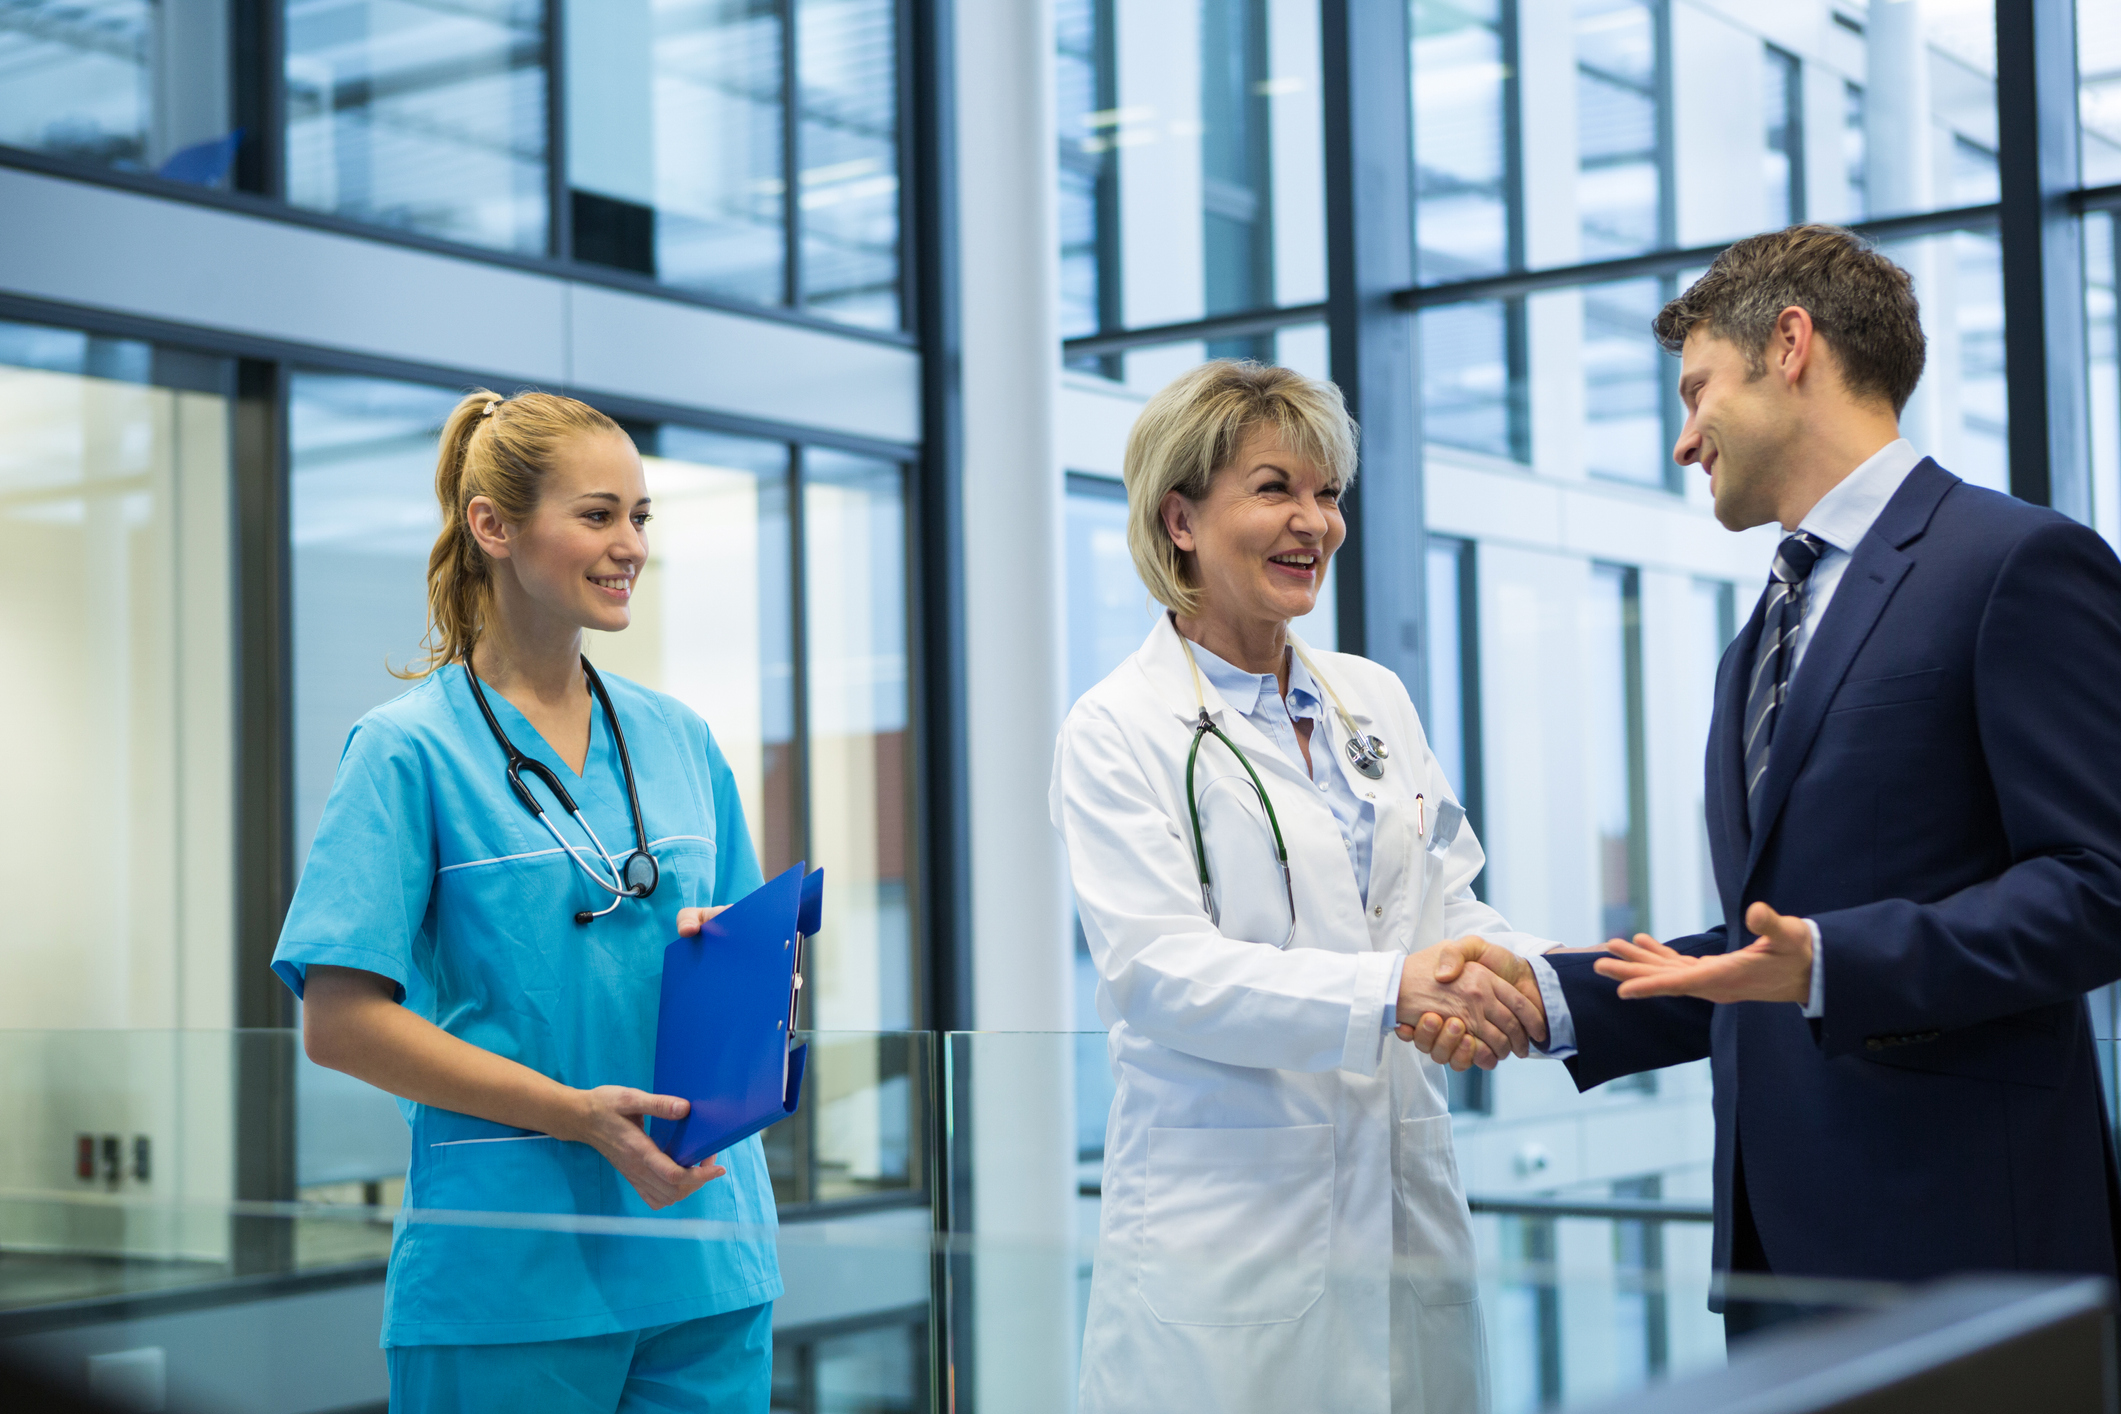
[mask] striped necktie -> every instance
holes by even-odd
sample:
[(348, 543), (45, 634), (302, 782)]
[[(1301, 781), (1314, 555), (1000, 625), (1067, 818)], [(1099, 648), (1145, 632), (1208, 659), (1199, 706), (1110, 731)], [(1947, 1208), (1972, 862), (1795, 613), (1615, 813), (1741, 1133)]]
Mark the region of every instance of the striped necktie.
[(1805, 582), (1820, 556), (1830, 547), (1808, 532), (1799, 531), (1786, 536), (1779, 546), (1765, 593), (1759, 648), (1746, 699), (1744, 750), (1744, 765), (1749, 811), (1756, 829), (1760, 785), (1764, 779), (1777, 720), (1788, 693), (1791, 655), (1803, 617)]

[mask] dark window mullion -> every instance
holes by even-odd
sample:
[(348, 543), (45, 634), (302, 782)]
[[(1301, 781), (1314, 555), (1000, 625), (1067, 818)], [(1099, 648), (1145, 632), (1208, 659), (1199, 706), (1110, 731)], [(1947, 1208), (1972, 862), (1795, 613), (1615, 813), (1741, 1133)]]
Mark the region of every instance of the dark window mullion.
[(1676, 196), (1674, 98), (1671, 7), (1667, 0), (1651, 0), (1655, 70), (1654, 81), (1658, 184), (1658, 238), (1660, 246), (1671, 247), (1677, 244), (1677, 203)]
[(810, 734), (808, 601), (807, 596), (807, 520), (805, 500), (805, 449), (799, 445), (790, 448), (787, 477), (790, 584), (790, 639), (791, 699), (790, 844), (795, 859), (811, 860)]
[[(236, 1032), (229, 1037), (234, 1082), (233, 1171), (238, 1200), (282, 1202), (296, 1198), (294, 1039), (280, 1030), (296, 1023), (293, 1000), (269, 966), (293, 890), (292, 617), (288, 491), (290, 373), (283, 363), (244, 359), (237, 364), (237, 396), (232, 410), (235, 663), (236, 934), (232, 983)], [(231, 1263), (237, 1275), (279, 1273), (293, 1269), (293, 1224), (277, 1217), (236, 1216), (231, 1218)]]
[(801, 139), (802, 107), (798, 58), (798, 30), (802, 0), (782, 0), (782, 87), (784, 191), (783, 195), (785, 266), (784, 301), (792, 310), (803, 306), (801, 187)]
[(1519, 271), (1525, 267), (1526, 251), (1523, 211), (1523, 123), (1519, 52), (1519, 0), (1501, 0), (1500, 37), (1504, 74), (1501, 97), (1504, 134), (1504, 186), (1506, 262), (1508, 270)]
[[(790, 446), (786, 475), (789, 548), (789, 641), (792, 714), (790, 752), (790, 846), (795, 859), (811, 860), (810, 733), (807, 601), (807, 570), (804, 447)], [(802, 1201), (818, 1202), (817, 1141), (817, 1106), (805, 1104), (798, 1119), (803, 1127), (800, 1149)], [(798, 1029), (815, 1027), (814, 987), (804, 986), (799, 1001)], [(814, 949), (806, 955), (804, 972), (814, 974), (816, 961)], [(812, 1073), (813, 1092), (818, 1077)]]
[[(1123, 279), (1124, 275), (1121, 223), (1118, 148), (1109, 145), (1101, 155), (1093, 194), (1097, 272), (1097, 309), (1100, 334), (1124, 329)], [(1116, 17), (1114, 0), (1092, 0), (1093, 43), (1096, 84), (1095, 101), (1098, 111), (1112, 113), (1118, 107)], [(1099, 372), (1115, 381), (1124, 379), (1124, 355), (1110, 354), (1102, 358)]]
[(544, 7), (546, 103), (546, 160), (548, 203), (548, 250), (555, 259), (572, 258), (572, 205), (567, 158), (567, 86), (565, 68), (565, 0), (547, 0)]
[(230, 13), (230, 57), (234, 126), (242, 132), (230, 183), (237, 190), (282, 200), (286, 192), (285, 149), (284, 0), (234, 0)]

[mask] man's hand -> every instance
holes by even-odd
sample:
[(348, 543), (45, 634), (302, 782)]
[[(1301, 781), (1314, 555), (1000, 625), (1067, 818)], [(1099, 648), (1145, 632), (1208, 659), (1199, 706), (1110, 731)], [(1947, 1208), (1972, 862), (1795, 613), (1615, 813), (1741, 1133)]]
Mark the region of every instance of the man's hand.
[[(1447, 941), (1427, 951), (1434, 956), (1432, 977), (1439, 984), (1457, 983), (1467, 971), (1473, 973), (1477, 985), (1484, 973), (1487, 987), (1524, 1021), (1529, 1039), (1542, 1044), (1548, 1039), (1544, 1005), (1532, 967), (1524, 958), (1475, 934)], [(1479, 1061), (1479, 1048), (1461, 1020), (1428, 1010), (1413, 1024), (1401, 1023), (1395, 1034), (1427, 1053), (1439, 1063), (1461, 1071)], [(1500, 1060), (1499, 1053), (1485, 1063), (1489, 1069)], [(1514, 1051), (1521, 1057), (1529, 1052), (1527, 1047)]]
[(1629, 942), (1613, 939), (1607, 946), (1613, 957), (1596, 961), (1595, 971), (1620, 981), (1619, 994), (1624, 1000), (1663, 996), (1689, 996), (1715, 1002), (1770, 1001), (1806, 1004), (1810, 998), (1813, 947), (1810, 925), (1804, 918), (1780, 915), (1764, 902), (1755, 902), (1746, 912), (1745, 923), (1757, 940), (1738, 951), (1695, 958), (1676, 952), (1644, 933)]
[(1528, 1055), (1532, 1040), (1545, 1040), (1545, 1016), (1533, 987), (1531, 997), (1486, 967), (1467, 967), (1467, 958), (1491, 947), (1482, 939), (1470, 938), (1437, 945), (1409, 956), (1403, 969), (1397, 1009), (1401, 1039), (1415, 1039), (1418, 1028), (1405, 1019), (1419, 1017), (1419, 1028), (1433, 1027), (1423, 1048), (1441, 1063), (1460, 1071), (1476, 1064), (1491, 1070), (1505, 1054)]

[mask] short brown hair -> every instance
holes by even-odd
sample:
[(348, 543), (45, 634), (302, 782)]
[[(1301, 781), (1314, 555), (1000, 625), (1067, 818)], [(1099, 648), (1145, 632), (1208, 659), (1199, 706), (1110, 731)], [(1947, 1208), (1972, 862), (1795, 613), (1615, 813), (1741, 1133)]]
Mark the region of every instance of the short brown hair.
[(1338, 386), (1287, 369), (1247, 360), (1217, 360), (1200, 365), (1169, 384), (1148, 402), (1130, 432), (1122, 471), (1128, 498), (1128, 543), (1137, 570), (1154, 599), (1186, 617), (1199, 612), (1201, 591), (1189, 579), (1182, 555), (1169, 536), (1160, 512), (1165, 497), (1174, 491), (1195, 503), (1207, 497), (1213, 476), (1236, 460), (1249, 433), (1260, 427), (1274, 427), (1288, 450), (1318, 465), (1334, 485), (1345, 490), (1356, 472), (1357, 433)]
[(1765, 350), (1781, 311), (1792, 306), (1803, 308), (1834, 350), (1846, 387), (1854, 397), (1889, 401), (1896, 415), (1904, 408), (1924, 370), (1926, 343), (1909, 274), (1853, 232), (1836, 226), (1803, 224), (1742, 239), (1725, 249), (1701, 278), (1663, 308), (1652, 326), (1662, 347), (1678, 354), (1690, 332), (1703, 327), (1746, 352), (1753, 378), (1766, 372)]

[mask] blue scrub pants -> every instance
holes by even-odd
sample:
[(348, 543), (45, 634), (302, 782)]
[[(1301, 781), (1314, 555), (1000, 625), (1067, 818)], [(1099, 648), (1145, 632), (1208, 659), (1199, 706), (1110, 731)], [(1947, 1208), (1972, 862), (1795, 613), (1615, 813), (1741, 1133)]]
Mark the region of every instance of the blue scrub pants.
[(395, 1346), (388, 1349), (391, 1414), (637, 1414), (680, 1410), (702, 1414), (765, 1414), (769, 1405), (772, 1358), (771, 1303), (672, 1325), (559, 1341), (453, 1346)]

